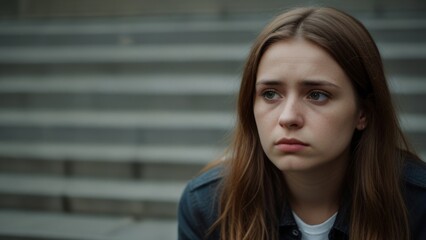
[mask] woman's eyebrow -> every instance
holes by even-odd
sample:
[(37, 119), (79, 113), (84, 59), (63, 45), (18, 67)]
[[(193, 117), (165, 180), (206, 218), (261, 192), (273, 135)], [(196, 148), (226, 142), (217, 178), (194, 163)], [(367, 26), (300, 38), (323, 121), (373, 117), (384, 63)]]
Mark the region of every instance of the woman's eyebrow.
[(340, 86), (337, 85), (328, 81), (322, 80), (302, 80), (300, 84), (304, 86), (311, 86), (309, 87), (316, 86), (327, 86), (335, 88), (340, 89)]
[[(300, 85), (307, 86), (311, 86), (309, 87), (316, 86), (329, 86), (335, 88), (340, 88), (339, 86), (335, 84), (325, 80), (304, 80), (300, 82)], [(285, 85), (285, 82), (277, 80), (261, 80), (257, 82), (256, 81), (256, 86), (260, 85), (273, 86), (278, 86)]]

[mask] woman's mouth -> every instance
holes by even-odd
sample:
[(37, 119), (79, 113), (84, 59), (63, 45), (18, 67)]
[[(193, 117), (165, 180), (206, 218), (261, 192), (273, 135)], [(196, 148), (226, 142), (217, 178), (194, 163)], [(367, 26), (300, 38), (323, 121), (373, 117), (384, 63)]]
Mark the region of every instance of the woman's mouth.
[(297, 139), (291, 138), (292, 139), (285, 138), (283, 138), (281, 139), (275, 143), (275, 147), (279, 150), (286, 153), (293, 153), (298, 152), (310, 145), (308, 144), (307, 144)]

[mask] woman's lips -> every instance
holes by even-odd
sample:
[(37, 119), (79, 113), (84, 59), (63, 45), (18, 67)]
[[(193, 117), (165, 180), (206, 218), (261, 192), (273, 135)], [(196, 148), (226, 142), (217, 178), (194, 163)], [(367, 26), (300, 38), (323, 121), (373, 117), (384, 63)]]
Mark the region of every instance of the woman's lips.
[(297, 139), (291, 138), (293, 139), (282, 138), (284, 139), (281, 139), (275, 143), (275, 147), (279, 150), (283, 152), (289, 153), (293, 153), (298, 152), (309, 146), (309, 145)]

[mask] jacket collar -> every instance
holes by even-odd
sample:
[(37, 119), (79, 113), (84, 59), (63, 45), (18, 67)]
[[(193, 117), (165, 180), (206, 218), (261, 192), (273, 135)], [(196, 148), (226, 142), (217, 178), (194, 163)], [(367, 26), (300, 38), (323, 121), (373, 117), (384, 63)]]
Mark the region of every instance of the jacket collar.
[[(345, 197), (338, 211), (335, 222), (330, 232), (331, 235), (338, 235), (344, 237), (336, 238), (338, 237), (332, 239), (349, 239), (349, 218), (350, 208), (349, 199)], [(290, 205), (287, 203), (285, 206), (281, 215), (279, 224), (280, 228), (292, 228), (297, 227)]]

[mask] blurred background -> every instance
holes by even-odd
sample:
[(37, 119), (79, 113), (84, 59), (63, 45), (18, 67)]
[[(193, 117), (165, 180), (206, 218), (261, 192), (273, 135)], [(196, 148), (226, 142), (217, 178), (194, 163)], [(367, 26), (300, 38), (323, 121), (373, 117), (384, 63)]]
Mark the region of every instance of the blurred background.
[(206, 163), (219, 157), (228, 142), (234, 122), (235, 97), (244, 60), (255, 37), (266, 23), (283, 10), (293, 6), (314, 5), (333, 6), (351, 13), (362, 21), (372, 33), (381, 50), (393, 95), (398, 106), (403, 128), (419, 154), (426, 160), (426, 0), (349, 0), (345, 1), (269, 0), (258, 1), (252, 0), (139, 0), (73, 0), (0, 0), (0, 239), (119, 240), (169, 240), (176, 239), (176, 209), (179, 197), (187, 181), (197, 174)]

